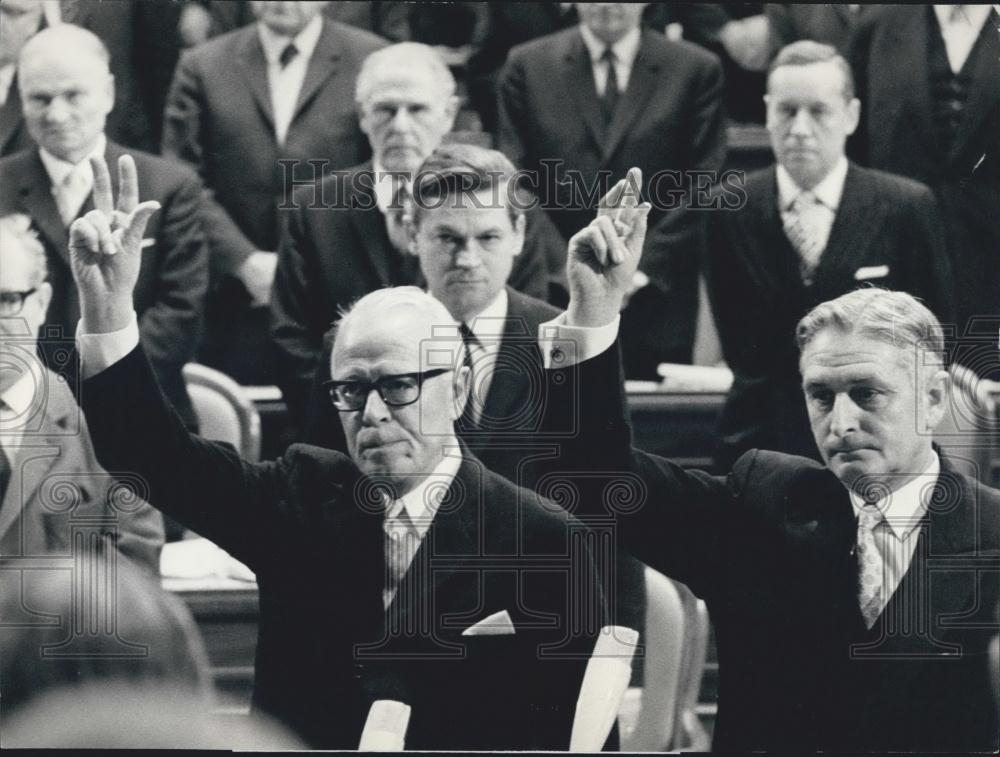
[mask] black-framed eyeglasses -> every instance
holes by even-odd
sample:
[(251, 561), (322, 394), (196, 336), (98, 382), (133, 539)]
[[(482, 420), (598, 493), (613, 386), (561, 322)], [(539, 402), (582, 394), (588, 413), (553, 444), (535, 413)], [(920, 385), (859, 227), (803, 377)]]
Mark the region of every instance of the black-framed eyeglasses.
[(407, 406), (419, 400), (423, 382), (429, 379), (452, 371), (452, 368), (440, 368), (427, 371), (383, 376), (374, 381), (346, 380), (329, 380), (322, 385), (328, 390), (333, 405), (339, 412), (349, 412), (363, 409), (372, 390), (376, 390), (384, 404), (393, 407)]
[(37, 288), (33, 288), (23, 291), (4, 291), (0, 292), (0, 316), (4, 317), (15, 316), (21, 313), (26, 299), (37, 291)]

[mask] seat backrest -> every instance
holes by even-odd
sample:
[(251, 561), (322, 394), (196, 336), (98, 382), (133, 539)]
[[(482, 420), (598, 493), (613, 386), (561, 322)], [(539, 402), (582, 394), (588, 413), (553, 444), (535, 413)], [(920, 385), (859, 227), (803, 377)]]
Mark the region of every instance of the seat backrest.
[(621, 751), (664, 751), (670, 744), (674, 730), (682, 662), (684, 655), (685, 619), (684, 608), (679, 594), (673, 582), (648, 566), (644, 569), (647, 600), (643, 665), (643, 685), (638, 713), (634, 727), (629, 734), (622, 733)]
[(199, 424), (199, 433), (204, 438), (228, 443), (235, 447), (246, 460), (255, 461), (260, 457), (261, 438), (260, 419), (258, 412), (247, 396), (244, 388), (224, 373), (197, 363), (190, 363), (184, 366), (183, 373), (187, 387)]
[(710, 621), (706, 604), (695, 596), (687, 586), (678, 582), (673, 582), (684, 609), (685, 624), (683, 665), (678, 686), (675, 717), (676, 725), (670, 747), (672, 751), (708, 751), (710, 747), (710, 738), (697, 713), (708, 648)]

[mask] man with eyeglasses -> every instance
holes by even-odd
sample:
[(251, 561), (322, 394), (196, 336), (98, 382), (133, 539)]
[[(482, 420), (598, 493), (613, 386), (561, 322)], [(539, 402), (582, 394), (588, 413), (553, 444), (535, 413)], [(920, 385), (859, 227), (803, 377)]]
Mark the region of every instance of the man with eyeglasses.
[[(66, 378), (44, 367), (37, 356), (37, 343), (52, 295), (52, 287), (47, 281), (44, 245), (29, 231), (30, 219), (20, 214), (0, 217), (0, 554), (5, 562), (0, 581), (21, 580), (20, 566), (29, 567), (31, 559), (48, 554), (74, 556), (73, 529), (103, 519), (120, 554), (156, 576), (159, 572), (159, 555), (164, 539), (161, 515), (146, 503), (115, 499), (116, 483), (97, 461), (84, 418), (70, 391)], [(67, 510), (65, 498), (69, 491), (78, 502)], [(63, 342), (64, 351), (72, 346)]]
[[(279, 383), (295, 424), (304, 429), (310, 417), (306, 408), (316, 369), (326, 364), (323, 337), (341, 310), (363, 294), (388, 286), (424, 284), (420, 262), (412, 252), (404, 218), (410, 186), (424, 162), (452, 131), (458, 106), (455, 80), (436, 50), (426, 45), (408, 42), (381, 49), (367, 57), (357, 78), (355, 97), (361, 127), (373, 149), (372, 161), (297, 187), (288, 216), (288, 231), (282, 238), (271, 306), (272, 333), (278, 353)], [(566, 245), (542, 210), (533, 207), (526, 214), (523, 250), (514, 259), (508, 282), (514, 290), (542, 300), (548, 299), (551, 270), (562, 270)]]
[[(463, 411), (470, 379), (461, 337), (448, 311), (430, 295), (409, 287), (377, 291), (362, 298), (340, 321), (333, 346), (331, 394), (344, 426), (350, 456), (296, 443), (277, 461), (250, 465), (229, 448), (188, 434), (161, 399), (137, 338), (131, 298), (143, 227), (157, 206), (136, 201), (134, 166), (126, 157), (119, 165), (121, 191), (116, 213), (94, 210), (74, 225), (71, 247), (83, 310), (78, 340), (85, 379), (80, 395), (102, 459), (114, 469), (138, 472), (149, 485), (150, 501), (243, 561), (257, 573), (261, 603), (254, 706), (275, 715), (317, 747), (355, 748), (372, 701), (392, 698), (412, 706), (405, 746), (417, 749), (567, 749), (585, 661), (606, 618), (601, 585), (587, 545), (587, 529), (559, 507), (485, 469), (458, 441), (453, 424)], [(102, 208), (113, 207), (106, 166), (95, 159)]]

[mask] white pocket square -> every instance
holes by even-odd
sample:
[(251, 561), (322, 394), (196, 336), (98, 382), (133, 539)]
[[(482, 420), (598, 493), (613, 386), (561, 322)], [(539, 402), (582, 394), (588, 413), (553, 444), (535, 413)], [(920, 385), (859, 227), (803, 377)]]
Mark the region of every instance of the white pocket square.
[(462, 636), (515, 635), (515, 628), (507, 611), (504, 610), (493, 614), (471, 626), (462, 632)]
[(140, 248), (143, 249), (150, 247), (156, 244), (155, 238), (144, 238), (141, 242)]
[(860, 281), (888, 276), (890, 270), (888, 265), (882, 265), (861, 267), (857, 269), (854, 275), (855, 280)]

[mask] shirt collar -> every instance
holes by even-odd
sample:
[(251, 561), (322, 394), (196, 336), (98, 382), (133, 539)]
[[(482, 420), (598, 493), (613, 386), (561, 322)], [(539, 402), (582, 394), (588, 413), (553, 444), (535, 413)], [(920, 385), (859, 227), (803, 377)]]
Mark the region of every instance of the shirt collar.
[(35, 388), (37, 384), (37, 377), (30, 371), (25, 371), (19, 379), (0, 395), (0, 399), (17, 417), (26, 416), (35, 402)]
[[(419, 485), (393, 502), (387, 509), (387, 521), (396, 518), (403, 509), (408, 517), (421, 538), (426, 534), (445, 494), (451, 486), (461, 464), (461, 457), (450, 455), (446, 453), (432, 473), (421, 481)], [(446, 449), (458, 447), (457, 440), (453, 439), (450, 443), (446, 441), (443, 445)]]
[[(940, 461), (936, 452), (932, 451), (931, 462), (926, 470), (902, 487), (874, 504), (882, 513), (897, 539), (902, 540), (922, 519), (927, 509), (927, 499), (930, 495), (930, 488), (937, 481), (940, 471)], [(851, 490), (850, 497), (856, 516), (860, 516), (861, 510), (866, 504), (863, 498)]]
[[(981, 31), (992, 11), (992, 6), (988, 4), (963, 4), (959, 5), (945, 4), (935, 4), (933, 8), (941, 28), (959, 25), (966, 25), (977, 32)], [(961, 8), (962, 12), (952, 21), (952, 12), (956, 7)]]
[(308, 60), (312, 55), (322, 31), (323, 18), (318, 14), (294, 37), (289, 37), (285, 35), (279, 35), (259, 21), (257, 25), (259, 37), (264, 51), (265, 58), (270, 66), (278, 63), (282, 52), (290, 42), (294, 44), (303, 60)]
[(40, 157), (53, 185), (61, 185), (68, 175), (75, 169), (79, 170), (84, 177), (92, 184), (93, 173), (89, 160), (93, 156), (103, 156), (106, 150), (106, 138), (104, 134), (100, 134), (93, 150), (89, 153), (79, 162), (75, 164), (57, 157), (42, 147), (38, 148)]
[(408, 186), (411, 179), (402, 172), (388, 172), (376, 162), (373, 166), (373, 172), (375, 179), (373, 190), (375, 195), (376, 203), (380, 211), (385, 214), (392, 204), (401, 185)]
[(505, 286), (492, 302), (470, 320), (467, 325), (476, 337), (484, 344), (495, 343), (497, 337), (501, 337), (505, 328), (509, 302), (507, 291)]
[[(611, 46), (618, 62), (631, 69), (639, 48), (641, 37), (640, 28), (634, 28)], [(595, 65), (600, 62), (602, 56), (608, 45), (596, 37), (586, 25), (580, 24), (580, 31), (592, 63)]]
[[(841, 200), (849, 166), (846, 157), (842, 156), (826, 176), (810, 191), (825, 207), (835, 212), (838, 208)], [(798, 186), (786, 169), (778, 163), (776, 171), (778, 190), (779, 206), (783, 211), (789, 208), (795, 200), (804, 190)]]

